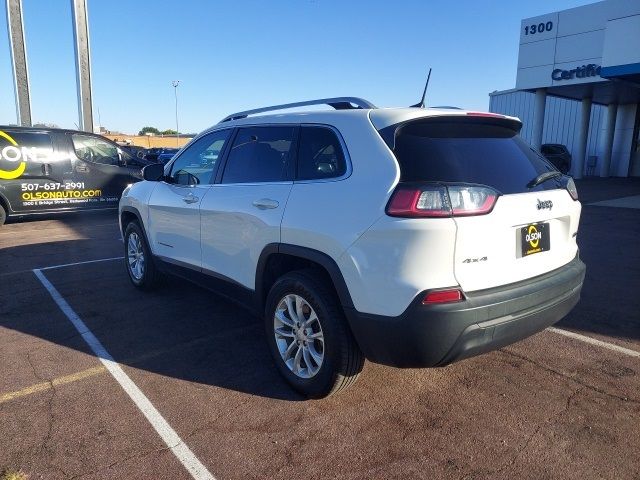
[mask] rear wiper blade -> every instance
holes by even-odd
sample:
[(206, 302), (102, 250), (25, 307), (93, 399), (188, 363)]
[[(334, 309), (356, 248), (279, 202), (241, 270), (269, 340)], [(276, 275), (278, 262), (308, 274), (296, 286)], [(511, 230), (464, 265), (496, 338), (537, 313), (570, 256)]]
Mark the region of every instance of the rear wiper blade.
[(552, 178), (555, 178), (564, 175), (558, 171), (549, 171), (541, 174), (536, 177), (527, 184), (527, 188), (532, 188)]

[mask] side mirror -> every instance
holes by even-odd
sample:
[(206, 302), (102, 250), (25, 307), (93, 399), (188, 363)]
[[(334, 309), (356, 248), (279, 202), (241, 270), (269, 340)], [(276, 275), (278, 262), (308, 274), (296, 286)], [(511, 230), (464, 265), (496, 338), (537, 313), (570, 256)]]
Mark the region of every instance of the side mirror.
[(160, 164), (152, 164), (145, 166), (142, 170), (142, 175), (144, 180), (151, 181), (159, 181), (163, 179), (164, 175), (164, 165)]
[(127, 166), (127, 163), (121, 150), (118, 147), (117, 154), (117, 164), (118, 166), (123, 167)]

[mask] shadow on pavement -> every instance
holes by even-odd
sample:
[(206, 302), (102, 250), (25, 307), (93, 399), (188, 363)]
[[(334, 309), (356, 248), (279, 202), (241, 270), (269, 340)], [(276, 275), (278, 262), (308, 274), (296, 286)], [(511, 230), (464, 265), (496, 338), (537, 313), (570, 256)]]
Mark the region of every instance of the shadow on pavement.
[[(156, 291), (148, 293), (138, 291), (130, 284), (121, 259), (42, 271), (45, 275), (116, 360), (120, 363), (161, 375), (267, 397), (289, 400), (301, 400), (280, 377), (274, 366), (264, 338), (262, 321), (223, 297), (179, 279), (169, 279)], [(70, 322), (63, 315), (31, 271), (3, 277), (13, 285), (0, 294), (0, 326), (40, 338), (69, 348), (89, 352), (74, 330), (69, 331)], [(40, 244), (12, 248), (1, 255), (40, 255), (61, 245)], [(88, 239), (64, 242), (64, 248), (81, 250)], [(35, 314), (36, 305), (41, 309), (45, 304), (48, 314)]]

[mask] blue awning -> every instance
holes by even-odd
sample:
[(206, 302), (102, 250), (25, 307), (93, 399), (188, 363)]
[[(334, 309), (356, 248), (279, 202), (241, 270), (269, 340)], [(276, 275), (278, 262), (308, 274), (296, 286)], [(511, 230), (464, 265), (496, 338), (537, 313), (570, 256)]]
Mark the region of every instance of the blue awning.
[(619, 65), (615, 66), (601, 67), (600, 74), (601, 77), (611, 79), (617, 78), (640, 84), (640, 63), (632, 63), (634, 64)]

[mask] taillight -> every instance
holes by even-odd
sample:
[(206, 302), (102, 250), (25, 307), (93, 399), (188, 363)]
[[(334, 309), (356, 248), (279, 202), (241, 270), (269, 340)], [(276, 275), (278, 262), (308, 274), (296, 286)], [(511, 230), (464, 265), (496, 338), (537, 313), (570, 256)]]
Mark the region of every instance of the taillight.
[(578, 192), (574, 181), (573, 178), (569, 178), (569, 179), (566, 186), (567, 190), (574, 201), (578, 201)]
[(387, 214), (392, 216), (409, 217), (442, 217), (451, 215), (451, 207), (445, 186), (414, 187), (412, 186), (398, 186), (392, 196), (387, 207)]
[(391, 216), (404, 217), (439, 217), (462, 216), (481, 215), (489, 213), (493, 209), (499, 193), (489, 187), (475, 186), (451, 185), (446, 186), (434, 185), (417, 186), (400, 184), (394, 192), (387, 206), (386, 213)]
[(452, 289), (446, 290), (432, 291), (426, 294), (422, 302), (424, 304), (432, 304), (449, 303), (461, 301), (465, 298), (462, 293), (459, 289)]

